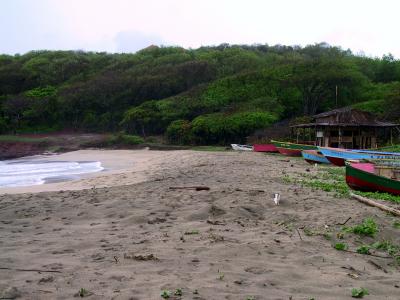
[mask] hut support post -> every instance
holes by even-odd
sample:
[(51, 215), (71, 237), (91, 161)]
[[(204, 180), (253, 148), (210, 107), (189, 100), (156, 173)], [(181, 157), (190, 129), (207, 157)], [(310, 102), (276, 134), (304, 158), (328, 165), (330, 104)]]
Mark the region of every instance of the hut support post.
[(393, 139), (392, 128), (390, 128), (390, 142), (392, 146), (393, 144)]

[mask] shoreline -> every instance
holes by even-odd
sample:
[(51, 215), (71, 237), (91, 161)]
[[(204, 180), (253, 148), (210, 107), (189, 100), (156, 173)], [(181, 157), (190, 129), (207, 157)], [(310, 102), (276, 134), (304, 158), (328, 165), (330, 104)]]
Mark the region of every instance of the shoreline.
[(65, 181), (50, 180), (43, 184), (37, 185), (17, 187), (0, 187), (0, 194), (11, 194), (36, 193), (54, 191), (81, 190), (102, 187), (107, 187), (134, 184), (146, 180), (146, 173), (163, 163), (164, 159), (176, 159), (182, 151), (157, 151), (156, 150), (80, 150), (54, 155), (46, 156), (40, 155), (34, 157), (42, 157), (51, 162), (56, 161), (99, 161), (104, 170), (97, 172), (78, 174), (79, 178)]

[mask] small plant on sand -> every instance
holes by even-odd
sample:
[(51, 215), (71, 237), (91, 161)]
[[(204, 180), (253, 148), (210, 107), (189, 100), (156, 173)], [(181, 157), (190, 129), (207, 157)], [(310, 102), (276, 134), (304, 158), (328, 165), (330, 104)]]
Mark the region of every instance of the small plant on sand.
[(167, 290), (162, 290), (160, 296), (164, 299), (166, 299), (170, 298), (171, 294), (172, 294), (171, 291)]
[(363, 288), (357, 289), (358, 288), (353, 288), (351, 292), (352, 297), (355, 298), (362, 298), (366, 295), (369, 295), (369, 293), (367, 289)]
[(253, 296), (250, 296), (246, 297), (246, 300), (255, 300), (255, 297)]
[(344, 251), (348, 249), (348, 247), (346, 243), (336, 243), (334, 246), (335, 249), (340, 251)]
[(285, 175), (282, 177), (282, 181), (286, 184), (288, 184), (294, 182), (295, 180), (291, 178), (287, 175)]
[(224, 273), (220, 272), (220, 270), (218, 270), (218, 278), (219, 280), (223, 280), (225, 275)]
[(395, 221), (393, 224), (393, 227), (397, 229), (400, 229), (400, 222), (399, 221)]
[(183, 234), (188, 235), (196, 235), (200, 233), (199, 230), (190, 230), (192, 231), (187, 231)]
[(356, 251), (358, 251), (356, 252), (360, 254), (364, 254), (366, 255), (370, 254), (369, 249), (370, 251), (370, 246), (368, 245), (363, 245), (359, 247), (358, 247)]
[(400, 255), (400, 246), (394, 245), (391, 241), (385, 240), (384, 241), (376, 242), (373, 244), (372, 245), (373, 248), (380, 250), (387, 251), (388, 254), (392, 256), (395, 256)]
[(179, 288), (175, 290), (174, 295), (177, 296), (182, 296), (183, 294), (183, 292), (181, 288)]
[(308, 236), (314, 236), (316, 234), (312, 229), (305, 227), (303, 230), (305, 235)]
[(370, 218), (365, 218), (367, 219), (364, 219), (362, 224), (357, 225), (351, 228), (351, 232), (355, 233), (356, 234), (374, 237), (375, 235), (378, 231), (378, 227), (374, 219)]
[(89, 291), (84, 288), (81, 288), (78, 293), (79, 297), (84, 297), (89, 296), (90, 292), (89, 294)]

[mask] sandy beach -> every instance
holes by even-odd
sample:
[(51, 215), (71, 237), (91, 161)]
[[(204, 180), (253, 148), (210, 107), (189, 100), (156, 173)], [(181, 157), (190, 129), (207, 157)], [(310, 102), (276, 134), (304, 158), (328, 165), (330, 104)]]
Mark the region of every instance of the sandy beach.
[[(351, 199), (337, 198), (333, 194), (286, 182), (283, 177), (288, 174), (314, 174), (318, 170), (300, 159), (257, 153), (176, 151), (116, 151), (87, 150), (67, 153), (48, 159), (101, 161), (108, 170), (88, 176), (80, 180), (22, 188), (2, 189), (0, 197), (0, 299), (72, 299), (79, 296), (79, 290), (89, 299), (162, 299), (159, 294), (171, 292), (169, 299), (287, 299), (351, 299), (351, 288), (366, 287), (370, 293), (364, 299), (400, 299), (400, 272), (392, 258), (384, 255), (364, 255), (348, 251), (337, 251), (333, 246), (345, 221), (347, 226), (359, 225), (365, 217), (373, 217), (380, 229), (376, 239), (392, 240), (396, 244), (400, 243), (400, 230), (393, 227), (395, 217)], [(351, 250), (374, 239), (349, 234), (345, 240)], [(210, 190), (170, 189), (189, 186), (208, 186)], [(273, 193), (281, 193), (281, 203), (277, 207), (273, 201)]]
[(35, 156), (46, 161), (100, 161), (105, 170), (101, 172), (82, 174), (81, 179), (47, 184), (24, 187), (0, 188), (0, 194), (10, 194), (33, 193), (49, 191), (72, 190), (78, 190), (94, 188), (118, 186), (123, 185), (127, 185), (145, 181), (148, 175), (163, 167), (170, 160), (177, 161), (183, 152), (177, 151), (159, 151), (137, 150), (81, 150), (54, 155)]

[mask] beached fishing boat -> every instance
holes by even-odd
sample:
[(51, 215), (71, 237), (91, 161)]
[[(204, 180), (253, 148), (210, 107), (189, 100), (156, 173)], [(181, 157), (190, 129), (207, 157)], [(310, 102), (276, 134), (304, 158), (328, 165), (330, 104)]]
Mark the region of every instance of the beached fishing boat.
[(352, 189), (364, 191), (377, 192), (387, 192), (396, 195), (400, 195), (400, 167), (395, 165), (385, 164), (381, 164), (374, 162), (354, 162), (350, 161), (346, 163), (346, 182)]
[(301, 154), (303, 150), (316, 150), (318, 149), (315, 145), (298, 144), (287, 142), (271, 141), (282, 155), (291, 156), (302, 156), (302, 154)]
[(363, 150), (354, 150), (334, 148), (324, 147), (318, 147), (318, 150), (333, 164), (339, 166), (345, 166), (345, 161), (348, 160), (376, 159), (400, 159), (400, 153), (388, 152), (373, 151)]
[(254, 144), (253, 147), (253, 151), (258, 152), (272, 152), (270, 153), (278, 152), (278, 150), (274, 144)]
[(330, 164), (330, 161), (318, 151), (316, 150), (303, 150), (301, 154), (306, 161), (311, 164), (319, 163), (320, 164)]
[(238, 151), (253, 151), (253, 147), (250, 145), (233, 144), (231, 144), (232, 149)]

